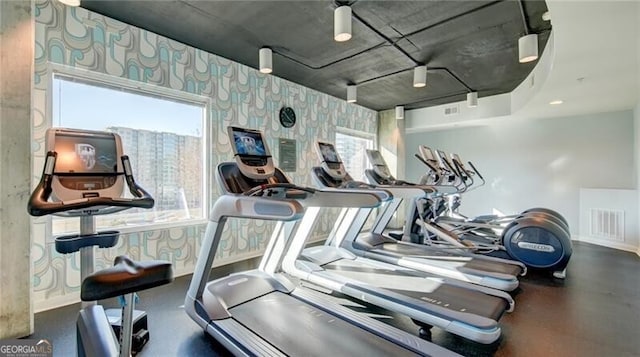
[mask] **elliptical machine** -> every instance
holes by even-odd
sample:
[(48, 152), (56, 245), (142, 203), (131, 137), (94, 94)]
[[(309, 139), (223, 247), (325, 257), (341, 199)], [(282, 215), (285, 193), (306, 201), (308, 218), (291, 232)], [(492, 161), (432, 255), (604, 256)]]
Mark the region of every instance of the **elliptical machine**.
[[(117, 245), (119, 231), (96, 232), (95, 219), (97, 215), (109, 214), (132, 208), (152, 208), (155, 200), (135, 182), (128, 157), (122, 154), (122, 145), (118, 135), (110, 132), (84, 131), (70, 129), (52, 128), (47, 131), (46, 138), (48, 151), (41, 179), (31, 195), (26, 209), (33, 216), (55, 215), (80, 218), (80, 234), (55, 237), (56, 250), (64, 255), (80, 251), (81, 275), (81, 298), (83, 305), (77, 320), (77, 356), (129, 356), (138, 352), (149, 339), (145, 312), (134, 310), (135, 292), (170, 283), (174, 279), (171, 263), (163, 261), (136, 262), (125, 256), (117, 256), (112, 267), (93, 273), (93, 247), (109, 248)], [(124, 295), (125, 302), (120, 319), (115, 318), (113, 330), (106, 312), (95, 301)], [(133, 198), (123, 197), (125, 182)], [(117, 330), (120, 338), (115, 336)]]
[[(522, 262), (528, 266), (552, 271), (554, 277), (562, 279), (566, 278), (566, 270), (572, 251), (572, 246), (569, 229), (565, 219), (558, 213), (552, 210), (543, 208), (532, 208), (518, 215), (504, 217), (492, 216), (481, 216), (474, 219), (452, 215), (451, 212), (456, 212), (459, 205), (459, 193), (468, 192), (473, 184), (473, 175), (478, 176), (484, 185), (484, 179), (471, 162), (468, 162), (473, 172), (466, 169), (457, 155), (453, 155), (453, 162), (450, 161), (445, 153), (438, 149), (437, 156), (427, 146), (419, 146), (419, 154), (415, 156), (430, 169), (422, 181), (450, 185), (457, 188), (458, 192), (447, 200), (443, 198), (428, 203), (428, 208), (419, 213), (418, 222), (431, 238), (438, 239), (457, 247), (474, 248), (495, 256), (511, 258)], [(443, 229), (448, 234), (443, 234)], [(451, 215), (443, 214), (447, 212)]]

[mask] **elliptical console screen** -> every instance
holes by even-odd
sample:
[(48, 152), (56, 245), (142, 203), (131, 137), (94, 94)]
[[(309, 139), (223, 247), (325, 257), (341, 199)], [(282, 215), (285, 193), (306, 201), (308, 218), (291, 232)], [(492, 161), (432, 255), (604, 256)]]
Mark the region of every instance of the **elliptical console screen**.
[(56, 134), (54, 150), (57, 154), (54, 171), (58, 174), (116, 174), (118, 158), (115, 139), (111, 136), (97, 137), (99, 136), (78, 136), (70, 134)]
[(434, 158), (433, 152), (429, 147), (423, 146), (422, 145), (421, 150), (422, 154), (424, 155), (424, 159), (427, 161), (432, 160), (430, 161), (435, 161), (435, 156)]
[(327, 163), (327, 164), (332, 163), (339, 163), (341, 162), (338, 158), (337, 152), (332, 144), (324, 143), (318, 143), (323, 159), (323, 161)]
[(267, 156), (262, 136), (260, 132), (238, 128), (233, 128), (233, 136), (235, 152), (238, 155), (242, 156), (265, 157)]

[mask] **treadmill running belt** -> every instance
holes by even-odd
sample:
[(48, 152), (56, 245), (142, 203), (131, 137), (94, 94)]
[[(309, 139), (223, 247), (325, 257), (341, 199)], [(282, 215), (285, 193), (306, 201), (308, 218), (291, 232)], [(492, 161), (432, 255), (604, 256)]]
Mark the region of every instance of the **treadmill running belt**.
[[(385, 252), (390, 252), (399, 257), (405, 256), (409, 257), (413, 256), (428, 259), (429, 254), (438, 257), (441, 253), (432, 249), (416, 246), (412, 246), (404, 244), (392, 243), (384, 243), (369, 251), (374, 253), (380, 250), (382, 255)], [(506, 274), (516, 276), (521, 273), (521, 269), (518, 265), (502, 263), (479, 259), (472, 259), (461, 266), (464, 268), (472, 269), (489, 272)], [(443, 258), (448, 255), (442, 254)]]
[[(433, 280), (413, 276), (403, 272), (362, 266), (356, 267), (353, 261), (342, 260), (322, 266), (326, 270), (358, 281), (368, 285), (385, 289), (415, 299), (412, 303), (424, 306), (434, 305), (454, 311), (470, 313), (489, 318), (498, 321), (508, 307), (508, 303), (503, 299), (480, 292), (442, 283), (424, 289), (422, 285), (433, 285)], [(403, 288), (398, 285), (407, 278), (411, 279)]]
[(237, 306), (229, 310), (234, 319), (264, 339), (268, 341), (285, 354), (293, 356), (315, 356), (319, 357), (334, 356), (388, 356), (417, 355), (383, 338), (366, 331), (345, 321), (286, 294), (278, 292), (273, 292)]

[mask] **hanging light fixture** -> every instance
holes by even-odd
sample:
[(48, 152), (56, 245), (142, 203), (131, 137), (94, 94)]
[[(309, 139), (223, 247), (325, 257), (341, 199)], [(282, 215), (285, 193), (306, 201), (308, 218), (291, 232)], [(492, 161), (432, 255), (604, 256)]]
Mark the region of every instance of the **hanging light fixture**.
[(472, 108), (478, 106), (478, 93), (476, 92), (471, 92), (467, 93), (467, 103), (468, 107)]
[(76, 7), (80, 6), (80, 0), (57, 0), (61, 3), (68, 6)]
[(350, 103), (355, 103), (357, 100), (357, 89), (356, 85), (348, 85), (347, 88), (347, 102)]
[(420, 87), (426, 87), (427, 67), (426, 65), (422, 65), (414, 68), (414, 73), (413, 86), (417, 88)]
[(352, 9), (348, 6), (339, 6), (334, 11), (334, 41), (341, 42), (348, 41), (352, 36), (351, 29), (352, 31)]
[(395, 109), (395, 116), (397, 120), (401, 120), (404, 119), (404, 106), (396, 106)]
[(530, 62), (536, 60), (538, 57), (538, 41), (537, 34), (527, 34), (527, 35), (520, 37), (518, 41), (519, 53), (519, 63), (525, 63)]
[(259, 51), (259, 71), (262, 73), (271, 73), (273, 69), (272, 62), (272, 51), (270, 48), (266, 47), (262, 47)]

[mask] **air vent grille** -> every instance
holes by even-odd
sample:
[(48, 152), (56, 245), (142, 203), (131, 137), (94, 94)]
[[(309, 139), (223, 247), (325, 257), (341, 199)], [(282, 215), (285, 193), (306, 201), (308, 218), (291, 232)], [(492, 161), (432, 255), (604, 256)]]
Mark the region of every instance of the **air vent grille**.
[(452, 106), (446, 107), (444, 109), (444, 114), (445, 116), (456, 115), (459, 113), (459, 108), (456, 104), (456, 106)]
[(590, 235), (595, 238), (614, 240), (619, 241), (624, 241), (624, 234), (625, 218), (624, 211), (620, 210), (590, 208)]

